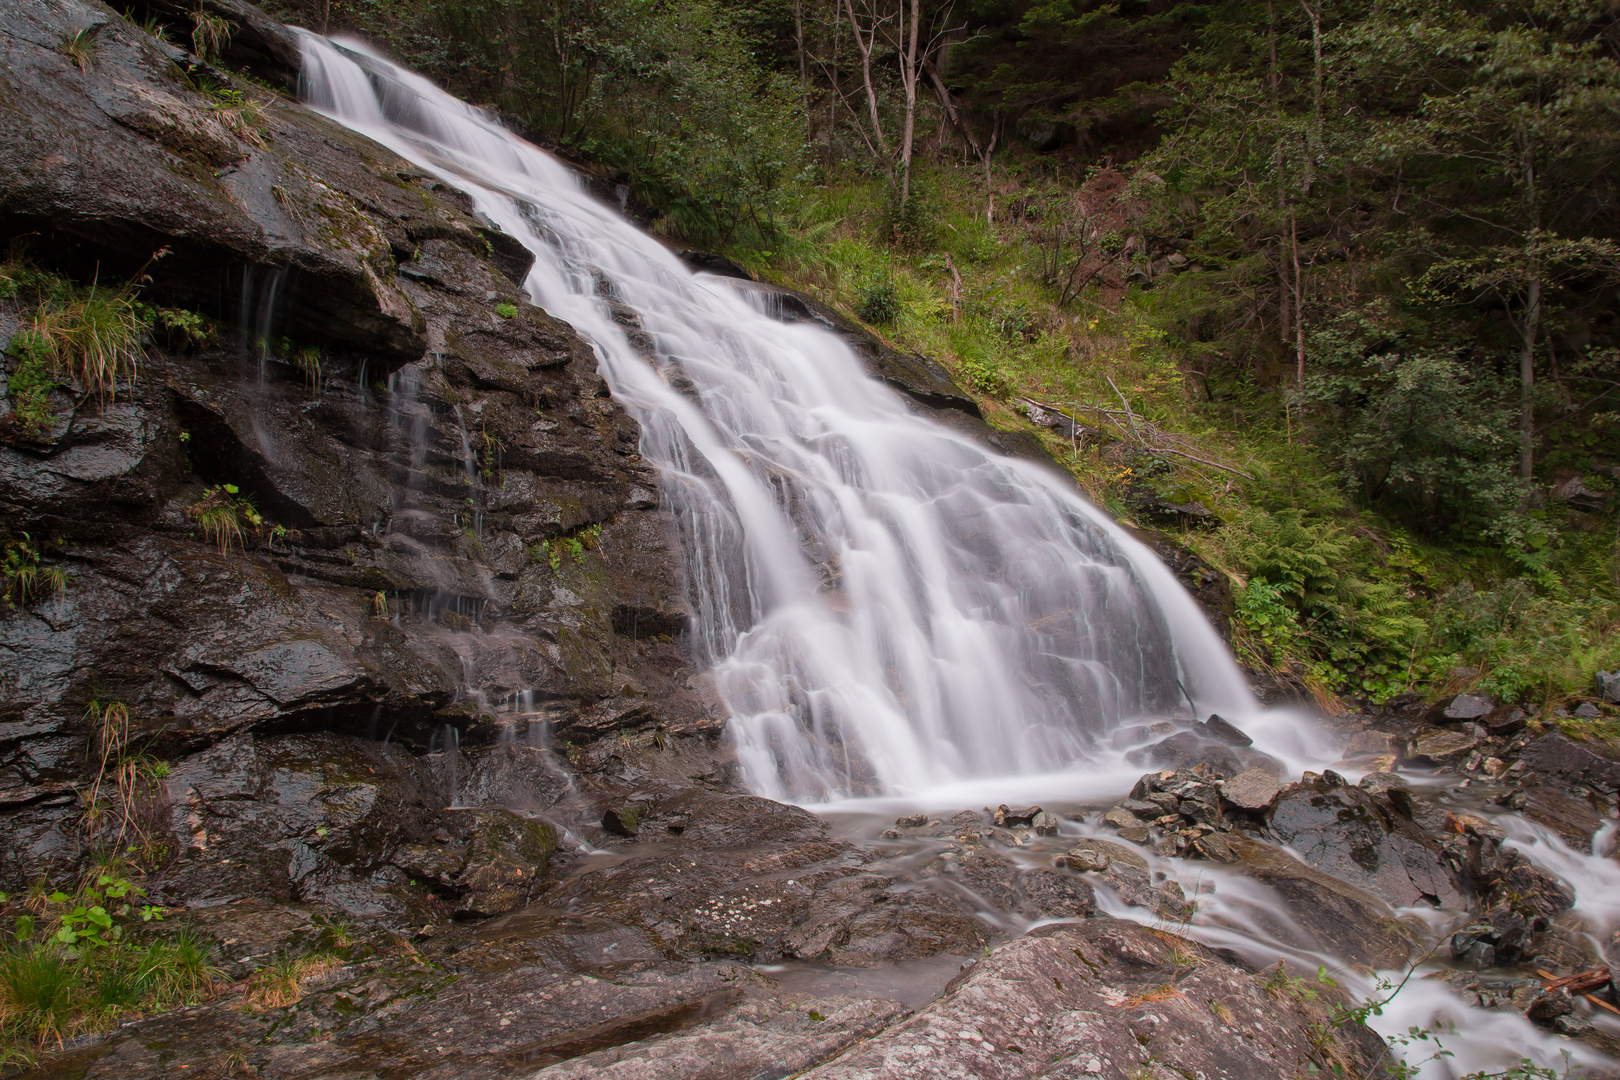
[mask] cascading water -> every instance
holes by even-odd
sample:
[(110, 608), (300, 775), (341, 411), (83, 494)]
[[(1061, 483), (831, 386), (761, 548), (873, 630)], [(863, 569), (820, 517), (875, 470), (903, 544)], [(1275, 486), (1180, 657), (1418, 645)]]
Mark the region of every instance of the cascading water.
[[(526, 285), (532, 299), (591, 339), (615, 395), (643, 424), (642, 451), (663, 470), (667, 496), (683, 528), (697, 614), (696, 641), (730, 708), (743, 764), (755, 789), (768, 796), (814, 801), (860, 794), (916, 792), (966, 778), (1049, 772), (1087, 759), (1100, 736), (1132, 717), (1254, 711), (1247, 685), (1195, 605), (1159, 561), (1042, 467), (1002, 457), (915, 414), (828, 331), (771, 320), (718, 279), (696, 277), (663, 247), (588, 195), (564, 166), (428, 83), (355, 45), (337, 46), (305, 37), (304, 94), (312, 104), (472, 194), (481, 212), (538, 256)], [(622, 308), (632, 309), (643, 333), (626, 335)]]
[[(615, 396), (643, 423), (642, 452), (663, 470), (666, 497), (683, 529), (700, 658), (714, 667), (750, 783), (764, 796), (825, 804), (866, 795), (859, 812), (974, 805), (979, 795), (1071, 799), (1122, 793), (1138, 773), (1097, 739), (1134, 716), (1234, 714), (1266, 749), (1293, 767), (1333, 760), (1296, 716), (1260, 712), (1226, 650), (1166, 567), (1049, 472), (993, 453), (914, 414), (833, 336), (812, 325), (779, 323), (721, 280), (692, 275), (671, 253), (584, 192), (564, 166), (432, 85), (357, 45), (304, 36), (304, 93), (308, 102), (473, 196), (481, 213), (537, 255), (526, 286), (532, 299), (591, 339)], [(1154, 858), (1154, 867), (1201, 897), (1192, 930), (1265, 964), (1284, 954), (1304, 969), (1335, 961), (1304, 935), (1279, 937), (1258, 927), (1290, 925), (1271, 890), (1233, 871)], [(1516, 1018), (1466, 1006), (1436, 982), (1417, 980), (1374, 1021), (1387, 1033), (1448, 1024), (1468, 1066), (1510, 1062), (1522, 1054), (1552, 1065), (1566, 1044)], [(1604, 935), (1616, 929), (1613, 864), (1574, 852), (1505, 814), (1513, 840), (1577, 886), (1577, 914)], [(1366, 976), (1338, 964), (1335, 971), (1361, 996), (1377, 992)], [(1464, 913), (1428, 912), (1437, 934)], [(1456, 1075), (1439, 1059), (1422, 1064), (1423, 1075)], [(1116, 915), (1143, 919), (1142, 909), (1117, 906)], [(534, 707), (513, 696), (513, 715)]]

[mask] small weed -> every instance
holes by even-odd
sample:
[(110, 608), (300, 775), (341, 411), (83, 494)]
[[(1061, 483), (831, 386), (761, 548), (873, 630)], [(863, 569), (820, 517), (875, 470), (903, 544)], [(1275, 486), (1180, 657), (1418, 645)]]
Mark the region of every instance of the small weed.
[(135, 381), (142, 356), (140, 342), (147, 325), (137, 309), (132, 287), (111, 290), (92, 287), (83, 294), (42, 302), (33, 314), (31, 326), (25, 326), (13, 341), (12, 350), (51, 374), (76, 380), (85, 390), (94, 392), (104, 400), (114, 398), (120, 380)]
[(200, 500), (185, 509), (186, 516), (195, 523), (206, 539), (218, 545), (222, 554), (228, 554), (233, 543), (246, 548), (244, 524), (253, 531), (259, 530), (264, 524), (263, 518), (253, 505), (251, 497), (238, 497), (239, 489), (235, 484), (225, 484), (208, 489)]
[(1216, 1000), (1210, 1000), (1209, 1005), (1211, 1013), (1222, 1023), (1228, 1025), (1232, 1023), (1234, 1015), (1232, 1009), (1222, 1001)]
[(217, 340), (217, 329), (213, 321), (200, 313), (182, 309), (154, 307), (142, 304), (137, 306), (137, 312), (159, 340), (167, 347), (177, 350), (194, 350)]
[(207, 77), (194, 74), (189, 79), (191, 87), (207, 99), (209, 108), (225, 127), (237, 137), (251, 145), (262, 148), (267, 144), (263, 134), (268, 124), (264, 104), (242, 90), (222, 85)]
[(62, 52), (84, 73), (89, 73), (96, 45), (99, 27), (88, 27), (81, 30), (62, 44)]
[(54, 425), (55, 417), (49, 394), (57, 382), (52, 376), (44, 354), (31, 335), (17, 335), (9, 347), (18, 360), (7, 378), (7, 388), (13, 412), (3, 419), (25, 439), (35, 440), (45, 435)]
[(499, 303), (494, 309), (495, 313), (502, 318), (509, 319), (517, 316), (519, 312), (518, 307), (510, 303)]
[(258, 1011), (283, 1007), (298, 1002), (303, 996), (305, 983), (325, 977), (342, 966), (341, 960), (329, 954), (318, 953), (305, 955), (283, 955), (258, 970), (249, 978), (245, 1000), (249, 1007)]
[(288, 359), (304, 375), (307, 387), (315, 394), (320, 394), (322, 382), (322, 355), (319, 349), (311, 346), (288, 352)]
[(219, 15), (205, 11), (200, 4), (192, 13), (193, 28), (191, 36), (194, 53), (205, 62), (212, 62), (218, 59), (229, 45), (236, 28), (235, 24)]
[(0, 582), (4, 583), (0, 598), (9, 606), (24, 606), (33, 601), (54, 595), (65, 587), (66, 575), (60, 568), (41, 565), (41, 550), (28, 533), (23, 533), (21, 539), (7, 542), (0, 551)]

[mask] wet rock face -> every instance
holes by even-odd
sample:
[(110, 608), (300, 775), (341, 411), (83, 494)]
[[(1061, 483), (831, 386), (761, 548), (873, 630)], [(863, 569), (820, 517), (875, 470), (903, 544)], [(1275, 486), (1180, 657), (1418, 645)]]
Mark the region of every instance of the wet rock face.
[(1398, 907), (1424, 902), (1449, 907), (1467, 906), (1461, 885), (1444, 865), (1438, 844), (1415, 823), (1395, 812), (1392, 806), (1358, 788), (1321, 780), (1293, 785), (1279, 796), (1268, 818), (1270, 833), (1295, 850), (1308, 865), (1376, 894)]
[[(421, 752), (446, 743), (472, 748), (547, 730), (581, 744), (626, 730), (717, 733), (723, 720), (680, 642), (689, 618), (674, 523), (659, 507), (659, 479), (637, 455), (638, 427), (607, 395), (590, 350), (568, 327), (525, 303), (517, 287), (529, 257), (477, 220), (466, 197), (294, 102), (245, 84), (266, 106), (261, 128), (226, 129), (211, 101), (177, 76), (187, 56), (98, 5), (9, 0), (0, 23), (7, 60), (0, 106), (0, 239), (32, 233), (31, 253), (54, 271), (105, 281), (130, 273), (162, 246), (143, 300), (198, 309), (221, 321), (213, 340), (188, 349), (149, 339), (139, 380), (111, 401), (60, 395), (56, 426), (39, 440), (0, 442), (0, 522), (49, 540), (68, 585), (54, 598), (0, 614), (0, 825), (18, 836), (0, 858), (7, 882), (56, 875), (77, 855), (72, 792), (87, 779), (90, 700), (125, 702), (135, 746), (175, 763), (170, 797), (185, 806), (182, 778), (209, 775), (217, 752), (249, 762), (240, 775), (198, 781), (249, 785), (198, 810), (217, 824), (177, 829), (182, 853), (198, 830), (230, 832), (228, 808), (264, 803), (276, 846), (296, 833), (271, 782), (276, 754), (380, 764), (376, 750), (291, 739), (314, 731)], [(297, 59), (292, 33), (238, 0), (208, 0), (240, 26), (236, 60), (287, 74)], [(226, 552), (199, 532), (189, 510), (228, 483), (264, 517)], [(524, 860), (491, 853), (486, 885), (453, 885), (479, 909), (507, 906)], [(245, 865), (220, 876), (293, 897), (324, 872), (270, 867), (242, 852)], [(546, 801), (547, 779), (471, 793), (475, 807)], [(458, 794), (398, 763), (399, 783), (435, 814)], [(355, 865), (387, 876), (392, 845), (419, 842), (394, 808), (383, 845)], [(81, 72), (59, 46), (84, 27), (95, 29), (94, 61)], [(28, 313), (0, 300), (0, 351)], [(192, 5), (158, 5), (159, 17), (188, 20)], [(326, 781), (300, 767), (286, 773), (323, 790)], [(379, 808), (396, 793), (374, 784)]]
[(1376, 1037), (1352, 1024), (1315, 1047), (1307, 1033), (1327, 1015), (1327, 1007), (1263, 989), (1262, 980), (1181, 939), (1112, 920), (1043, 928), (1006, 945), (962, 973), (937, 1002), (832, 1061), (804, 1074), (808, 1080), (893, 1080), (977, 1076), (997, 1078), (1171, 1076), (1289, 1077), (1328, 1068), (1334, 1059), (1348, 1065), (1352, 1076), (1368, 1073), (1383, 1049)]
[[(581, 873), (561, 882), (538, 898), (548, 910), (630, 926), (660, 954), (689, 959), (737, 959), (756, 963), (790, 959), (859, 966), (979, 950), (991, 929), (976, 917), (977, 906), (959, 901), (951, 891), (884, 871), (875, 852), (829, 836), (825, 823), (803, 811), (754, 797), (709, 792), (687, 786), (655, 783), (643, 785), (636, 822), (636, 855), (614, 865)], [(967, 859), (954, 878), (970, 887), (993, 888), (1009, 910), (1028, 909), (1032, 918), (1088, 915), (1095, 908), (1087, 886), (1048, 871), (1021, 871), (1005, 860), (982, 851)]]

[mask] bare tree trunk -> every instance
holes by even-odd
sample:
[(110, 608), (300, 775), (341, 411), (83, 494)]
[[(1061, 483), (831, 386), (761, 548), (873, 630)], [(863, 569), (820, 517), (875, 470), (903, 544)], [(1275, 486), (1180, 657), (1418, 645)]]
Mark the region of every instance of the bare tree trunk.
[(802, 0), (794, 0), (794, 22), (795, 30), (794, 35), (801, 81), (801, 86), (806, 86), (808, 82), (808, 74), (805, 45), (803, 11), (803, 5)]
[(1269, 46), (1269, 65), (1268, 80), (1272, 96), (1276, 97), (1280, 83), (1280, 69), (1278, 59), (1274, 4), (1273, 0), (1268, 0), (1266, 5)]
[(1533, 268), (1527, 296), (1527, 307), (1523, 331), (1520, 361), (1521, 396), (1519, 423), (1520, 447), (1519, 473), (1522, 480), (1529, 482), (1533, 477), (1534, 396), (1534, 345), (1539, 332), (1542, 286), (1538, 263)]
[(902, 181), (901, 188), (901, 207), (909, 203), (910, 176), (914, 141), (917, 81), (919, 72), (918, 55), (918, 45), (920, 25), (920, 0), (911, 0), (909, 41), (901, 63), (905, 105), (903, 132), (900, 152)]
[(1305, 374), (1305, 330), (1304, 326), (1302, 276), (1299, 252), (1295, 211), (1291, 205), (1290, 210), (1290, 234), (1293, 269), (1294, 318), (1296, 343), (1298, 386), (1303, 389)]
[(875, 145), (881, 155), (887, 158), (889, 154), (879, 115), (877, 96), (872, 79), (872, 58), (877, 30), (877, 20), (875, 15), (873, 27), (866, 31), (862, 30), (854, 6), (854, 0), (844, 0), (844, 4), (861, 59), (863, 85), (869, 109), (870, 119), (873, 129)]

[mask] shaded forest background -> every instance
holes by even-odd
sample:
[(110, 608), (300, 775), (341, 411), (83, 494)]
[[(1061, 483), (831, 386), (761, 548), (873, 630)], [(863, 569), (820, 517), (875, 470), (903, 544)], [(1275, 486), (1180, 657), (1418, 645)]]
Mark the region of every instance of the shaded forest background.
[(1001, 427), (1033, 425), (1090, 494), (1125, 519), (1171, 531), (1228, 575), (1238, 601), (1234, 644), (1244, 661), (1309, 691), (1327, 707), (1467, 688), (1554, 709), (1594, 696), (1594, 672), (1620, 666), (1620, 348), (1616, 165), (1620, 160), (1620, 5), (1613, 0), (1155, 2), (866, 0), (283, 0), (271, 9), (310, 28), (360, 35), (618, 184), (632, 208), (671, 240), (721, 250), (763, 276), (808, 290), (865, 321), (894, 344), (940, 357)]

